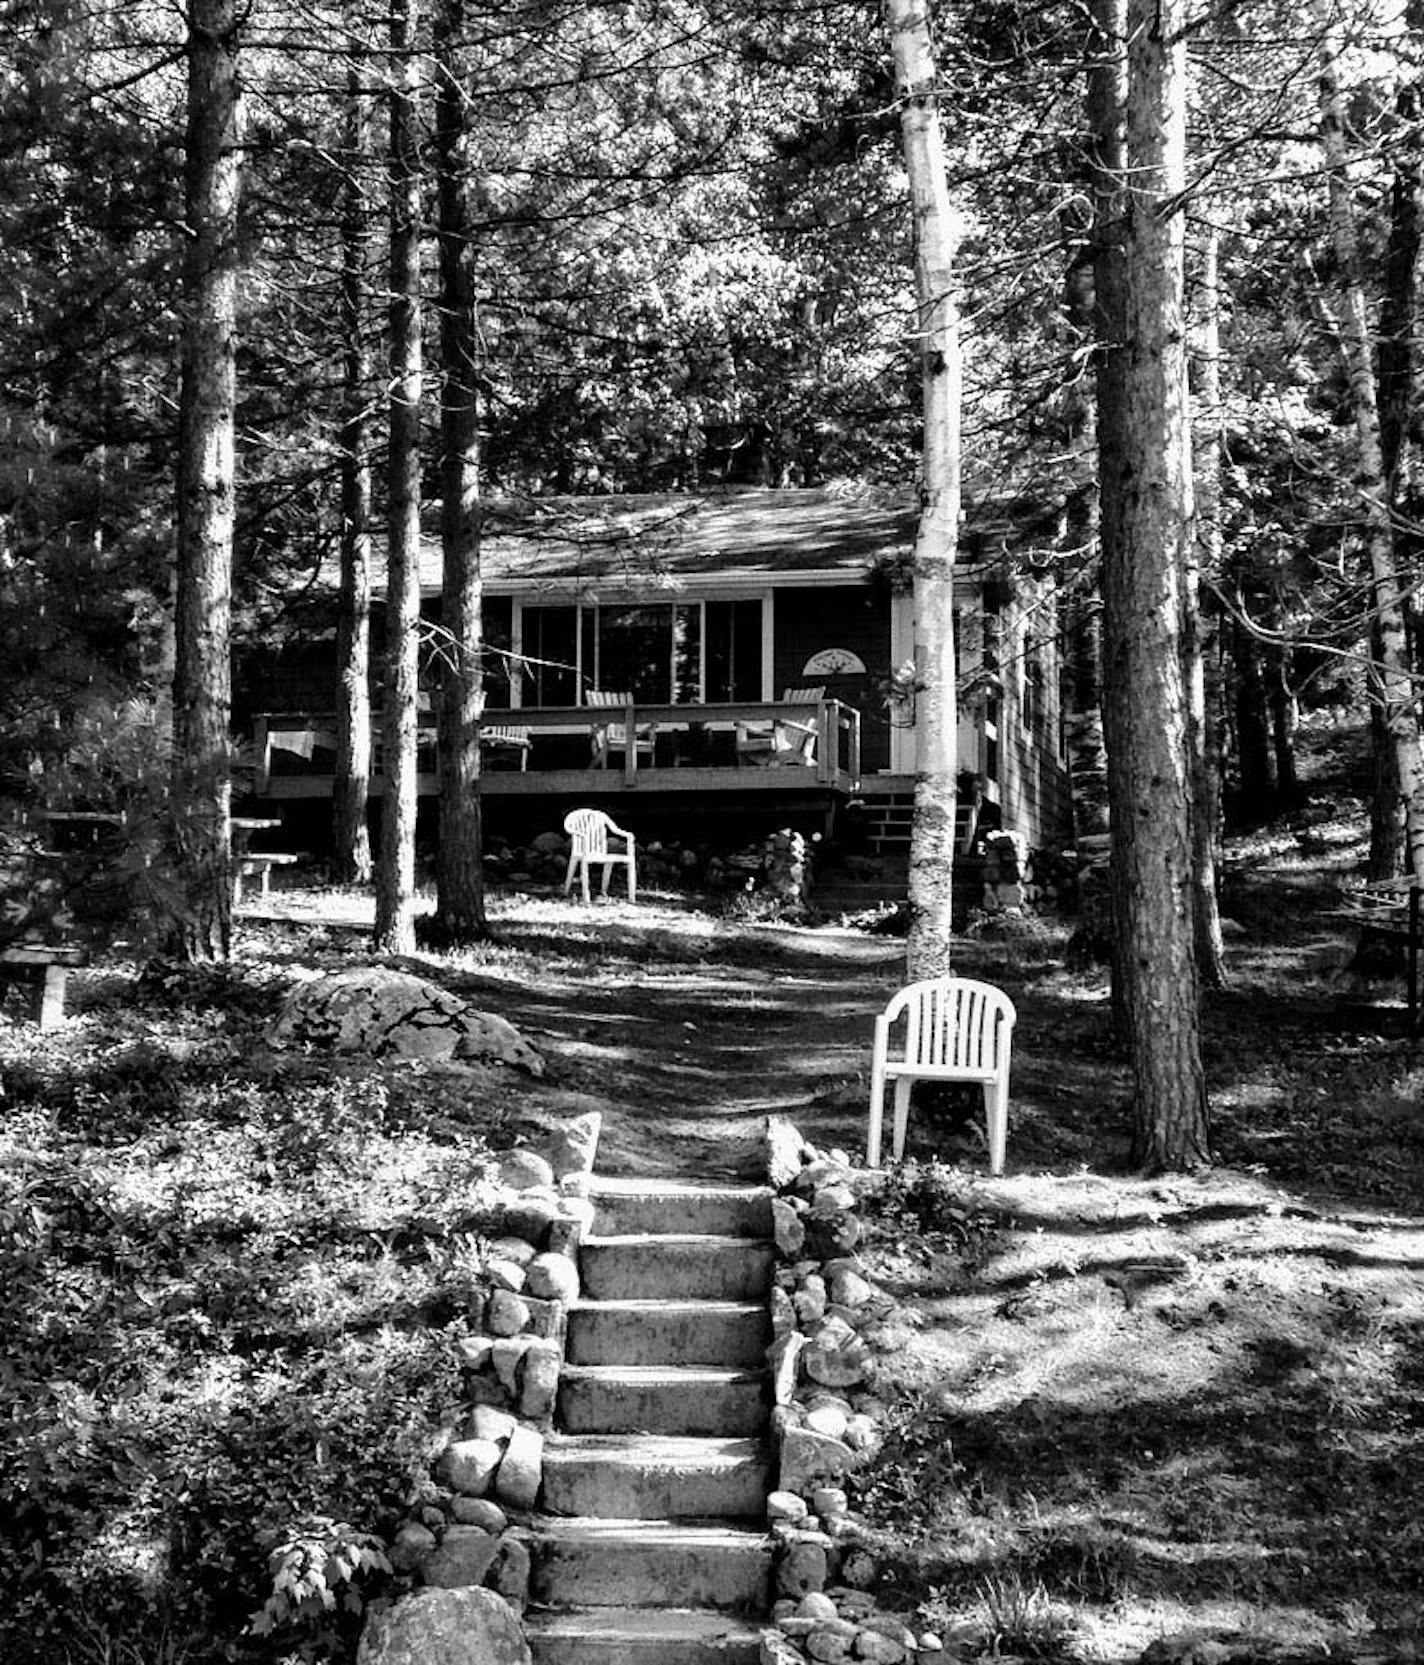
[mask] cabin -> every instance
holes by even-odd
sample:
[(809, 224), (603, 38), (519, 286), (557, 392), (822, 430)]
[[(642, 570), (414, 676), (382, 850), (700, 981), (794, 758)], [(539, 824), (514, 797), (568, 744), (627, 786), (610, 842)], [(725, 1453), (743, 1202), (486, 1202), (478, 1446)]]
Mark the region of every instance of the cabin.
[[(492, 509), (481, 549), (487, 658), (482, 790), (487, 828), (514, 836), (555, 827), (573, 804), (596, 804), (647, 834), (742, 834), (785, 824), (838, 837), (854, 826), (860, 843), (878, 851), (905, 847), (917, 762), (913, 656), (914, 608), (907, 577), (917, 518), (914, 503), (851, 490), (732, 487), (674, 495), (552, 500)], [(1028, 579), (1010, 579), (1004, 528), (977, 529), (968, 517), (956, 582), (960, 763), (1005, 826), (1036, 846), (1057, 840), (1069, 813), (1052, 601)], [(288, 818), (325, 816), (334, 777), (335, 628), (245, 660), (236, 681), (251, 721), (254, 801)], [(423, 704), (430, 712), (420, 748), (422, 801), (436, 794), (433, 702), (441, 656), (439, 543), (432, 537), (423, 558)], [(373, 798), (381, 793), (379, 748), (374, 763)]]

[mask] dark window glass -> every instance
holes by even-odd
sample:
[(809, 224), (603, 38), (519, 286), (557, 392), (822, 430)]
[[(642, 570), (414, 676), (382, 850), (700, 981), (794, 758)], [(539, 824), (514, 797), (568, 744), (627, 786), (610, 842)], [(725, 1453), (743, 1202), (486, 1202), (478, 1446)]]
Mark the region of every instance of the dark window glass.
[(507, 710), (511, 703), (511, 687), (514, 673), (510, 652), (512, 645), (512, 603), (509, 597), (485, 598), (482, 607), (482, 628), (485, 647), (484, 662), (484, 689), (487, 709)]
[(577, 703), (576, 646), (577, 610), (573, 605), (523, 608), (523, 651), (524, 703), (536, 707), (573, 705)]
[(629, 692), (638, 703), (669, 703), (672, 698), (671, 684), (674, 653), (674, 614), (676, 610), (670, 605), (599, 607), (597, 614), (598, 637), (595, 686), (606, 691)]
[(706, 697), (709, 702), (755, 701), (761, 699), (761, 601), (752, 600), (706, 602)]

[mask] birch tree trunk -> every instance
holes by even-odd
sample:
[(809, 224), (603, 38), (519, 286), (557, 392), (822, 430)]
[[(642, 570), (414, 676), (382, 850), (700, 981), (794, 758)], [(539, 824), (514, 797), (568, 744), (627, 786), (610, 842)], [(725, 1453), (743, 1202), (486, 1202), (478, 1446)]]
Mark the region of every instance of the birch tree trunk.
[(171, 805), (176, 864), (181, 894), (171, 932), (170, 951), (192, 962), (227, 958), (231, 948), (230, 739), (231, 678), (229, 642), (235, 502), (236, 310), (239, 267), (238, 230), (244, 114), (238, 79), (239, 6), (236, 0), (193, 0), (189, 10), (185, 202), (184, 307), (178, 467)]
[(344, 416), (341, 432), (341, 530), (337, 657), (336, 765), (333, 786), (334, 871), (339, 881), (365, 884), (371, 877), (372, 865), (367, 816), (371, 767), (370, 642), (372, 473), (370, 459), (370, 410), (374, 392), (368, 335), (371, 216), (361, 173), (371, 152), (371, 108), (359, 68), (349, 70), (347, 86), (347, 175), (343, 188), (341, 235), (342, 261), (343, 388)]
[(913, 559), (917, 764), (909, 875), (910, 929), (905, 967), (910, 980), (946, 973), (951, 968), (957, 753), (957, 700), (953, 624), (953, 583), (960, 509), (960, 434), (961, 366), (957, 316), (952, 290), (958, 224), (950, 203), (936, 89), (937, 72), (926, 0), (887, 0), (886, 12), (900, 104), (901, 135), (914, 220), (917, 345), (921, 366), (923, 413), (921, 507)]
[(1224, 441), (1220, 370), (1220, 312), (1219, 233), (1213, 225), (1207, 231), (1202, 252), (1201, 283), (1203, 317), (1198, 374), (1201, 444), (1197, 451), (1198, 535), (1190, 547), (1185, 594), (1185, 664), (1190, 706), (1193, 785), (1193, 906), (1198, 970), (1203, 986), (1216, 990), (1226, 986), (1225, 956), (1218, 903), (1217, 858), (1220, 821), (1221, 741), (1220, 615), (1215, 606), (1203, 609), (1200, 578), (1203, 569), (1211, 581), (1220, 579), (1222, 567), (1221, 481)]
[(1124, 1005), (1128, 1017), (1134, 1078), (1134, 1156), (1148, 1170), (1193, 1168), (1209, 1161), (1207, 1104), (1200, 1052), (1198, 983), (1192, 905), (1192, 798), (1189, 696), (1183, 672), (1182, 629), (1194, 510), (1183, 293), (1186, 69), (1184, 0), (1128, 0), (1127, 19), (1128, 86), (1125, 169), (1127, 209), (1123, 456), (1120, 536), (1105, 554), (1114, 887)]
[(1319, 88), (1322, 144), (1326, 166), (1330, 230), (1338, 277), (1337, 316), (1340, 348), (1350, 392), (1357, 447), (1357, 489), (1370, 574), (1378, 653), (1378, 700), (1396, 776), (1397, 804), (1404, 821), (1406, 856), (1411, 873), (1424, 876), (1424, 759), (1421, 755), (1419, 722), (1411, 678), (1403, 583), (1397, 561), (1386, 481), (1373, 347), (1349, 168), (1344, 102), (1336, 73), (1339, 45), (1328, 0), (1310, 0), (1320, 42)]
[(460, 944), (488, 937), (483, 881), (479, 728), (483, 705), (482, 601), (478, 381), (479, 334), (472, 266), (474, 229), (470, 204), (464, 0), (442, 0), (434, 28), (437, 72), (436, 121), (441, 289), (441, 448), (444, 657), (441, 692), (436, 928), (443, 943)]
[(404, 955), (414, 950), (415, 831), (417, 803), (418, 642), (420, 587), (422, 316), (420, 281), (421, 194), (416, 45), (420, 0), (391, 0), (390, 185), (391, 221), (389, 330), (390, 371), (388, 497), (388, 536), (384, 716), (384, 787), (376, 881), (375, 949)]
[[(1062, 544), (1068, 578), (1062, 598), (1064, 724), (1074, 840), (1107, 832), (1109, 824), (1102, 714), (1100, 565), (1096, 557), (1098, 526), (1096, 493), (1075, 488), (1064, 506)], [(1064, 276), (1063, 308), (1076, 347), (1082, 345), (1095, 358), (1094, 226), (1092, 210), (1077, 199), (1061, 218), (1070, 256)], [(1071, 457), (1091, 457), (1096, 445), (1093, 398), (1085, 379), (1075, 376), (1064, 390), (1064, 442)]]

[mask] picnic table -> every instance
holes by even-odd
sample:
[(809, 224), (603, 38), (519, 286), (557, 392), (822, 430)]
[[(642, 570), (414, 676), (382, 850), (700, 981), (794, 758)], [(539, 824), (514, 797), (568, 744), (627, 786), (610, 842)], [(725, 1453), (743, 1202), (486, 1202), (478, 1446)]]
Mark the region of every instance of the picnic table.
[(278, 828), (283, 824), (279, 817), (238, 816), (230, 818), (233, 864), (233, 905), (241, 902), (244, 878), (255, 877), (259, 880), (260, 895), (264, 900), (270, 891), (270, 875), (273, 867), (292, 865), (299, 859), (295, 854), (265, 851), (257, 852), (249, 850), (250, 839), (258, 832)]

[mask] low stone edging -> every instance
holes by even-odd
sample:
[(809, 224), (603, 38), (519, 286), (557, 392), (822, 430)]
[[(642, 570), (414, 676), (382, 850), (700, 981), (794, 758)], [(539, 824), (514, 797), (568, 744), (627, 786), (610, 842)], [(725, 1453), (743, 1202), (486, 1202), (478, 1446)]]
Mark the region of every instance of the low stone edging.
[[(395, 1604), (397, 1609), (424, 1592), (485, 1590), (502, 1599), (516, 1619), (527, 1607), (531, 1571), (530, 1532), (524, 1520), (536, 1507), (542, 1478), (544, 1442), (552, 1421), (565, 1347), (567, 1307), (579, 1294), (577, 1251), (594, 1213), (588, 1192), (601, 1118), (594, 1112), (568, 1125), (547, 1157), (521, 1148), (500, 1158), (497, 1196), (489, 1215), (471, 1334), (460, 1341), (465, 1404), (462, 1421), (441, 1431), (432, 1470), (437, 1492), (401, 1523), (388, 1553), (394, 1569), (418, 1588)], [(389, 1657), (390, 1622), (384, 1617), (363, 1635), (360, 1665)]]
[(779, 1264), (771, 1297), (774, 1409), (771, 1423), (779, 1454), (779, 1485), (768, 1501), (768, 1522), (775, 1546), (773, 1625), (763, 1633), (762, 1665), (825, 1665), (860, 1660), (892, 1665), (942, 1654), (942, 1640), (931, 1632), (915, 1632), (896, 1614), (880, 1611), (869, 1592), (880, 1572), (869, 1534), (853, 1512), (841, 1482), (879, 1451), (885, 1407), (874, 1391), (878, 1355), (899, 1345), (892, 1323), (897, 1303), (869, 1279), (856, 1253), (863, 1232), (857, 1206), (868, 1176), (841, 1151), (820, 1152), (805, 1142), (790, 1122), (772, 1117), (767, 1128), (768, 1179), (774, 1191), (773, 1226)]

